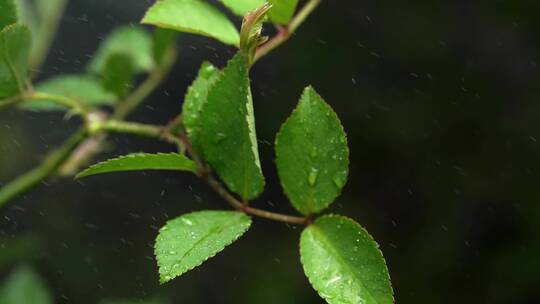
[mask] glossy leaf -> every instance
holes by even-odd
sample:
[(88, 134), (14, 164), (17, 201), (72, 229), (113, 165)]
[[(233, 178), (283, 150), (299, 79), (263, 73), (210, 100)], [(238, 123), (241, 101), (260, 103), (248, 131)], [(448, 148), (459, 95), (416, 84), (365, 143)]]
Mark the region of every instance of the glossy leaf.
[(222, 0), (222, 3), (234, 13), (240, 16), (243, 16), (247, 13), (253, 10), (262, 5), (267, 1), (265, 0)]
[(203, 158), (217, 173), (230, 189), (245, 199), (252, 199), (258, 196), (262, 191), (265, 183), (260, 164), (256, 134), (253, 106), (248, 73), (248, 65), (245, 56), (240, 53), (229, 62), (222, 75), (211, 88), (208, 93), (207, 102), (203, 105), (200, 117), (201, 126), (200, 139)]
[[(63, 96), (77, 100), (82, 103), (92, 106), (108, 105), (113, 104), (116, 99), (114, 95), (106, 91), (101, 85), (100, 80), (90, 76), (84, 75), (61, 75), (38, 84), (35, 89), (39, 92)], [(28, 110), (41, 111), (63, 111), (68, 109), (46, 100), (34, 100), (34, 101), (23, 103), (21, 107)]]
[(389, 304), (394, 303), (393, 294), (388, 271), (384, 258), (376, 243), (366, 230), (353, 220), (342, 216), (331, 215), (321, 217), (303, 231), (300, 243), (300, 249), (301, 259), (305, 273), (315, 290), (330, 304), (356, 303), (371, 304)]
[(24, 89), (27, 76), (27, 71), (29, 54), (31, 47), (31, 35), (30, 30), (26, 26), (18, 24), (14, 24), (4, 28), (0, 33), (0, 99), (15, 95)]
[(299, 0), (269, 0), (269, 2), (273, 4), (273, 6), (269, 13), (270, 19), (275, 23), (282, 24), (286, 24), (290, 21), (294, 14)]
[(110, 55), (107, 59), (103, 73), (103, 88), (121, 98), (127, 96), (131, 89), (135, 76), (134, 63), (128, 55), (124, 53), (116, 53)]
[(41, 279), (33, 270), (25, 266), (21, 266), (14, 271), (7, 279), (0, 290), (0, 303), (4, 304), (52, 304), (53, 300), (52, 296)]
[(346, 182), (348, 174), (349, 152), (345, 133), (338, 117), (328, 104), (317, 94), (313, 88), (307, 87), (304, 92), (297, 107), (282, 127), (276, 139), (276, 159), (280, 180), (287, 196), (295, 208), (303, 214), (309, 214), (318, 212), (329, 206), (340, 193)]
[(126, 26), (117, 29), (110, 34), (102, 43), (95, 56), (89, 66), (89, 70), (95, 73), (100, 74), (104, 72), (108, 60), (110, 55), (121, 53), (131, 58), (134, 72), (139, 73), (150, 71), (155, 65), (153, 54), (153, 40), (149, 33), (141, 27)]
[(183, 121), (189, 136), (192, 145), (197, 152), (201, 153), (200, 144), (200, 136), (199, 134), (201, 126), (200, 118), (200, 114), (202, 107), (206, 102), (209, 88), (214, 84), (221, 74), (219, 69), (218, 69), (208, 62), (204, 62), (199, 70), (197, 77), (189, 88), (187, 92), (184, 100), (182, 114), (183, 112)]
[(135, 153), (108, 160), (94, 165), (88, 168), (77, 175), (76, 179), (92, 175), (115, 172), (145, 170), (166, 170), (185, 171), (196, 172), (197, 168), (195, 163), (182, 154), (172, 153), (165, 154), (165, 153), (152, 154), (140, 153)]
[(160, 231), (156, 241), (155, 252), (159, 268), (160, 278), (160, 283), (165, 283), (181, 275), (198, 266), (221, 251), (227, 246), (236, 240), (247, 231), (251, 224), (251, 218), (242, 213), (233, 211), (201, 211), (184, 215), (168, 222)]
[(7, 26), (17, 22), (18, 20), (17, 7), (14, 1), (15, 0), (0, 0), (0, 30)]
[(160, 0), (155, 3), (147, 12), (142, 21), (145, 24), (151, 24), (163, 28), (184, 32), (207, 36), (218, 40), (226, 44), (235, 45), (239, 45), (239, 35), (238, 31), (232, 22), (223, 14), (218, 10), (206, 2), (199, 0)]

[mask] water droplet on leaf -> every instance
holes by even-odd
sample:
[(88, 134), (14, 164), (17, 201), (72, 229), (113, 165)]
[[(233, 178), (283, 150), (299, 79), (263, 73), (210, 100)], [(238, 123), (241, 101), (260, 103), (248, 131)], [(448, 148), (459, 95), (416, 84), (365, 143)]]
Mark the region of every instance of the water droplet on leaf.
[(314, 186), (317, 180), (318, 174), (318, 169), (314, 168), (312, 168), (308, 176), (308, 181), (309, 185)]

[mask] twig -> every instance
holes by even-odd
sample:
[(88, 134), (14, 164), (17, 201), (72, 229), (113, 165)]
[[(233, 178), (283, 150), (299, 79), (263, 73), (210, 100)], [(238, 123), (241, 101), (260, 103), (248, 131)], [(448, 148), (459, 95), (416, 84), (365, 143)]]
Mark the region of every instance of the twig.
[(118, 105), (111, 119), (123, 120), (138, 106), (159, 86), (169, 73), (176, 59), (176, 53), (175, 48), (171, 48), (165, 57), (161, 65), (155, 68), (148, 77), (128, 98)]
[[(123, 120), (134, 110), (159, 86), (169, 73), (176, 59), (176, 53), (173, 46), (168, 52), (162, 63), (152, 71), (145, 81), (129, 96), (117, 106), (111, 118), (117, 120)], [(59, 170), (60, 175), (65, 176), (70, 176), (76, 173), (87, 160), (92, 159), (95, 155), (101, 151), (107, 137), (105, 133), (88, 138), (73, 152), (73, 154)]]
[(298, 13), (290, 22), (287, 26), (279, 29), (278, 34), (257, 49), (253, 62), (253, 63), (257, 61), (266, 55), (289, 39), (294, 33), (297, 29), (307, 18), (316, 8), (321, 2), (323, 0), (310, 0)]
[(194, 150), (186, 134), (182, 133), (180, 137), (186, 147), (188, 154), (197, 164), (199, 168), (199, 176), (208, 183), (210, 187), (230, 205), (237, 210), (251, 215), (291, 224), (304, 225), (308, 225), (311, 220), (309, 217), (301, 217), (282, 214), (259, 209), (251, 207), (245, 202), (242, 202), (237, 199), (229, 192), (221, 184), (212, 174), (209, 168), (202, 162), (200, 158)]
[(204, 180), (209, 184), (211, 188), (236, 210), (244, 212), (248, 214), (264, 218), (287, 223), (291, 224), (302, 225), (307, 225), (310, 223), (310, 219), (307, 217), (301, 217), (282, 214), (259, 209), (251, 207), (243, 203), (238, 200), (223, 187), (220, 182), (215, 179), (210, 173), (205, 176), (203, 176)]
[(63, 146), (49, 154), (41, 164), (36, 168), (20, 176), (8, 184), (0, 188), (0, 207), (2, 207), (11, 200), (23, 194), (49, 176), (52, 175), (71, 153), (86, 137), (86, 132), (84, 128), (82, 128), (73, 135), (65, 142)]

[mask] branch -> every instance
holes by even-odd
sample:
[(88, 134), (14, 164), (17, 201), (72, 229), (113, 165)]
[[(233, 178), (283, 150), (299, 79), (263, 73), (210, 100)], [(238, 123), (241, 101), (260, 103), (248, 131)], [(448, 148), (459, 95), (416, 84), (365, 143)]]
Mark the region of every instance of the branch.
[(289, 39), (293, 35), (297, 29), (317, 7), (323, 0), (310, 0), (298, 13), (289, 23), (286, 27), (280, 28), (278, 34), (271, 39), (265, 44), (259, 47), (256, 52), (253, 62), (254, 63), (266, 55)]
[(152, 71), (147, 79), (129, 96), (122, 102), (118, 106), (112, 116), (113, 119), (122, 120), (128, 116), (135, 109), (162, 83), (170, 71), (176, 59), (176, 53), (175, 48), (171, 48), (167, 53), (161, 64)]
[(215, 179), (211, 174), (207, 174), (201, 177), (209, 184), (212, 189), (234, 208), (239, 211), (252, 215), (272, 220), (277, 221), (298, 225), (308, 225), (311, 220), (307, 217), (301, 217), (282, 214), (259, 209), (250, 207), (246, 204), (239, 201), (222, 186), (220, 182)]
[(20, 176), (6, 185), (0, 188), (0, 208), (2, 207), (10, 201), (23, 194), (39, 183), (44, 179), (53, 174), (64, 161), (68, 158), (71, 153), (86, 137), (86, 132), (84, 129), (80, 129), (65, 142), (63, 146), (49, 154), (41, 164), (36, 168)]
[(312, 220), (308, 217), (301, 217), (282, 214), (259, 209), (248, 206), (247, 202), (241, 202), (225, 189), (219, 181), (213, 177), (212, 173), (208, 167), (202, 161), (193, 148), (189, 139), (185, 133), (181, 133), (180, 138), (189, 155), (196, 163), (199, 169), (198, 175), (209, 184), (210, 187), (230, 205), (237, 210), (251, 215), (291, 224), (302, 225), (308, 225)]
[[(152, 71), (145, 81), (130, 95), (122, 102), (118, 104), (112, 116), (112, 119), (119, 120), (123, 120), (137, 108), (163, 81), (169, 73), (176, 59), (176, 52), (174, 47), (171, 47), (164, 58), (162, 63)], [(73, 154), (59, 170), (60, 175), (65, 176), (70, 176), (77, 172), (88, 160), (92, 158), (101, 151), (106, 140), (107, 136), (103, 133), (87, 139), (73, 152)]]

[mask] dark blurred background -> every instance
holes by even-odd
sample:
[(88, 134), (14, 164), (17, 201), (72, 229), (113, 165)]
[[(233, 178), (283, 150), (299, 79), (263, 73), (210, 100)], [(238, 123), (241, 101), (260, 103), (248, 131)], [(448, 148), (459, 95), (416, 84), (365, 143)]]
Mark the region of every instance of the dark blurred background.
[[(351, 150), (351, 171), (349, 183), (331, 211), (353, 217), (369, 230), (381, 246), (388, 263), (398, 303), (539, 303), (540, 273), (540, 85), (540, 22), (538, 1), (488, 0), (422, 1), (326, 0), (289, 42), (260, 61), (252, 70), (252, 84), (263, 169), (268, 178), (265, 194), (254, 203), (259, 207), (292, 213), (276, 177), (272, 144), (277, 130), (294, 107), (303, 88), (311, 83), (338, 113), (348, 133)], [(179, 303), (322, 303), (303, 275), (297, 247), (299, 228), (259, 219), (242, 239), (202, 266), (165, 286), (160, 286), (152, 249), (157, 229), (169, 219), (193, 210), (228, 208), (205, 184), (184, 173), (141, 172), (99, 176), (78, 182), (67, 179), (51, 179), (0, 212), (0, 252), (13, 252), (10, 262), (0, 263), (1, 277), (5, 277), (18, 262), (32, 264), (54, 293), (58, 303), (95, 303), (104, 298), (143, 298), (161, 295)], [(71, 0), (41, 77), (82, 71), (104, 36), (117, 26), (138, 22), (153, 1)], [(65, 121), (62, 114), (40, 114), (12, 110), (0, 113), (0, 185), (38, 164), (44, 154), (67, 138), (79, 123), (76, 119)], [(222, 67), (235, 51), (207, 38), (183, 35), (179, 37), (179, 59), (170, 78), (131, 119), (162, 125), (179, 113), (183, 96), (204, 58)], [(131, 152), (171, 151), (172, 146), (128, 136), (113, 136), (110, 150), (98, 159)]]

